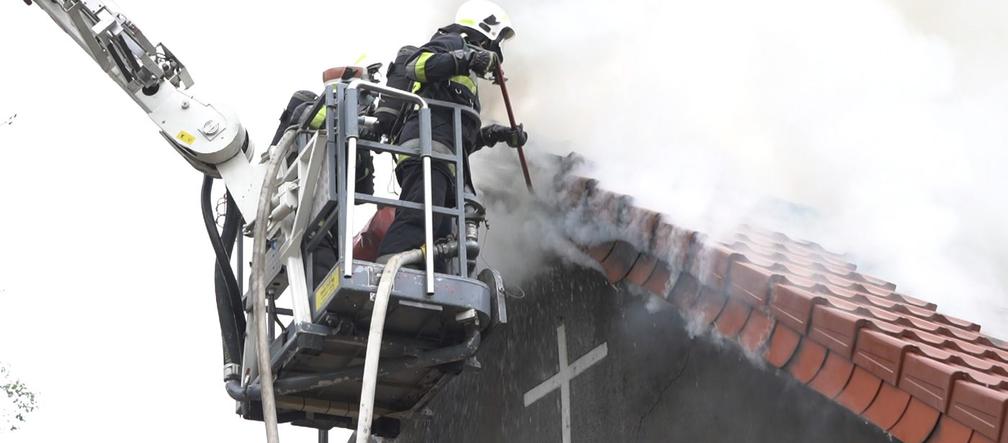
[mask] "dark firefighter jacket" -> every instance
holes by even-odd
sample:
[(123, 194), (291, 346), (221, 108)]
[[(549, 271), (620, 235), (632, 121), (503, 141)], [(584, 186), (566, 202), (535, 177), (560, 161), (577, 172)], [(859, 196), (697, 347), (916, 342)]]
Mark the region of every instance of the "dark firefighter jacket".
[[(452, 102), (472, 107), (478, 113), (480, 109), (476, 77), (469, 71), (466, 60), (458, 60), (451, 52), (465, 49), (465, 42), (459, 34), (450, 32), (441, 31), (414, 54), (406, 65), (405, 74), (414, 82), (413, 89), (419, 95), (425, 98)], [(432, 139), (453, 148), (454, 144), (453, 139), (452, 110), (443, 108), (431, 107)], [(478, 141), (480, 125), (479, 119), (463, 112), (462, 117), (462, 144), (467, 154), (482, 147)], [(419, 137), (419, 128), (418, 115), (414, 112), (406, 120), (398, 138), (401, 143)]]

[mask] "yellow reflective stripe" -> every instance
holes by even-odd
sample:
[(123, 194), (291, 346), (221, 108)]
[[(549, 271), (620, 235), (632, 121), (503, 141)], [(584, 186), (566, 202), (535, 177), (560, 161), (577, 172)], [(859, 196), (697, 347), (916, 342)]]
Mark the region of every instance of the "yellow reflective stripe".
[(322, 127), (325, 122), (326, 114), (327, 116), (327, 107), (323, 105), (313, 118), (310, 123), (311, 129), (318, 129)]
[(476, 27), (476, 20), (469, 18), (458, 19), (458, 23), (464, 26)]
[(468, 89), (473, 95), (477, 95), (477, 86), (474, 80), (468, 76), (462, 75), (459, 75), (451, 77), (450, 81), (460, 84)]
[(427, 81), (425, 69), (425, 65), (427, 60), (434, 54), (430, 52), (422, 52), (416, 60), (414, 65), (414, 69), (415, 77), (420, 83), (426, 83)]
[(413, 93), (416, 93), (422, 86), (422, 84), (418, 82), (413, 82), (411, 89), (412, 94)]

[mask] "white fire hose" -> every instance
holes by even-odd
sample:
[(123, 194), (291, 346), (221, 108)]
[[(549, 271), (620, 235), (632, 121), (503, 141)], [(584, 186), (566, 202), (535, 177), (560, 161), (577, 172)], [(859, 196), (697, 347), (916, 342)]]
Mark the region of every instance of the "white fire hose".
[(277, 424), (276, 406), (273, 386), (273, 378), (269, 354), (269, 340), (267, 336), (266, 289), (265, 275), (266, 235), (269, 219), (272, 194), (276, 185), (277, 172), (297, 133), (293, 130), (288, 130), (274, 148), (271, 160), (267, 168), (258, 204), (256, 220), (254, 225), (252, 270), (253, 280), (253, 315), (256, 327), (256, 352), (260, 383), (263, 418), (266, 429), (268, 443), (279, 443)]
[(367, 443), (371, 433), (371, 427), (374, 411), (374, 401), (383, 332), (387, 308), (396, 274), (402, 266), (423, 261), (425, 257), (424, 249), (416, 249), (397, 254), (390, 258), (385, 266), (376, 291), (367, 342), (356, 434), (356, 443)]

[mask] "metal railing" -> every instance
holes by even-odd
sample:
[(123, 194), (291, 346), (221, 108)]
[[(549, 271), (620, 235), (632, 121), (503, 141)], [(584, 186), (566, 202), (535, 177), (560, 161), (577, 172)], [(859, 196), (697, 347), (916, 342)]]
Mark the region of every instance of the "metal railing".
[[(426, 279), (427, 294), (434, 294), (434, 258), (433, 213), (454, 218), (460, 245), (457, 256), (459, 277), (468, 278), (467, 251), (462, 243), (466, 232), (465, 203), (469, 194), (465, 192), (465, 153), (462, 142), (462, 113), (466, 112), (478, 118), (478, 114), (470, 108), (454, 103), (425, 99), (409, 92), (361, 80), (327, 86), (325, 91), (326, 127), (328, 137), (327, 155), (336, 160), (336, 186), (342, 218), (338, 225), (338, 253), (343, 261), (343, 277), (351, 277), (353, 266), (353, 233), (351, 229), (355, 205), (359, 203), (368, 203), (424, 212)], [(357, 149), (422, 157), (424, 204), (374, 196), (355, 192)], [(358, 102), (360, 94), (367, 91), (377, 93), (415, 105), (419, 126), (419, 147), (405, 148), (401, 146), (360, 139)], [(440, 161), (454, 165), (455, 207), (434, 206), (432, 202), (431, 161)], [(453, 113), (453, 154), (432, 153), (431, 106), (451, 109)]]

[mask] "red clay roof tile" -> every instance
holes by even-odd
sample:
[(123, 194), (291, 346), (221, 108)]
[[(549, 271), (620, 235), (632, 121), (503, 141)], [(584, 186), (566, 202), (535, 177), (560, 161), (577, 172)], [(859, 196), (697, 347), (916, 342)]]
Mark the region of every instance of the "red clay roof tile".
[(1006, 410), (1008, 410), (1008, 392), (992, 389), (962, 380), (957, 380), (954, 385), (952, 396), (949, 406), (948, 415), (960, 421), (975, 430), (992, 439), (996, 439), (1004, 432), (1006, 416)]
[(909, 338), (921, 341), (938, 348), (967, 354), (978, 357), (984, 357), (1003, 362), (1008, 362), (1005, 356), (993, 349), (981, 345), (977, 345), (946, 336), (942, 336), (915, 329), (905, 328), (903, 335)]
[(970, 440), (970, 443), (995, 443), (994, 440), (989, 439), (985, 437), (980, 433), (978, 432), (974, 432)]
[(862, 316), (820, 305), (813, 308), (811, 328), (808, 333), (809, 337), (817, 341), (833, 351), (840, 353), (843, 357), (851, 358), (859, 329), (870, 322)]
[(778, 322), (775, 327), (766, 351), (764, 355), (765, 359), (772, 365), (778, 368), (782, 368), (790, 361), (796, 350), (801, 340), (801, 335), (789, 327)]
[(656, 226), (651, 246), (651, 252), (657, 257), (664, 260), (672, 262), (681, 266), (685, 261), (687, 255), (694, 240), (695, 232), (679, 228), (678, 226), (659, 220)]
[(882, 383), (879, 391), (871, 405), (865, 411), (862, 416), (882, 429), (888, 431), (896, 424), (906, 410), (907, 406), (910, 401), (910, 395), (904, 391), (887, 383)]
[(724, 283), (727, 278), (730, 264), (736, 257), (741, 257), (741, 255), (726, 247), (716, 244), (709, 246), (703, 246), (698, 243), (689, 260), (689, 271), (703, 284), (719, 290), (724, 287)]
[(858, 365), (887, 382), (894, 385), (898, 383), (903, 360), (903, 356), (907, 349), (911, 347), (911, 343), (900, 338), (890, 336), (878, 331), (866, 329), (860, 329), (853, 360)]
[(682, 312), (691, 312), (696, 304), (701, 292), (699, 284), (695, 278), (683, 272), (676, 281), (675, 286), (670, 290), (668, 299)]
[(824, 301), (823, 297), (792, 285), (777, 284), (771, 287), (771, 312), (782, 322), (803, 334), (807, 331), (813, 306)]
[(904, 365), (898, 386), (920, 400), (940, 411), (945, 411), (951, 394), (952, 385), (955, 380), (965, 375), (961, 369), (932, 359), (916, 353), (907, 353), (904, 357)]
[(998, 348), (990, 347), (986, 347), (983, 356), (994, 358), (1003, 362), (1008, 362), (1008, 351)]
[(816, 273), (808, 277), (820, 282), (850, 290), (861, 292), (867, 292), (873, 295), (885, 297), (894, 293), (891, 290), (873, 285), (869, 283), (861, 282), (830, 274)]
[(846, 358), (833, 352), (829, 352), (823, 365), (816, 375), (808, 385), (830, 399), (840, 394), (850, 379), (854, 367), (852, 362)]
[(664, 262), (659, 262), (647, 280), (643, 285), (643, 287), (655, 295), (664, 298), (666, 297), (670, 288), (670, 285), (674, 280), (670, 270)]
[(737, 336), (747, 322), (751, 309), (748, 305), (730, 298), (724, 308), (714, 322), (716, 328), (720, 335), (727, 338), (733, 338)]
[(650, 251), (658, 225), (661, 219), (661, 214), (650, 210), (636, 207), (630, 207), (628, 211), (629, 219), (627, 229), (624, 231), (634, 235), (631, 236), (635, 245), (643, 246), (642, 251)]
[(867, 307), (883, 309), (887, 311), (893, 311), (899, 303), (894, 301), (862, 292), (852, 291), (841, 288), (835, 286), (817, 285), (813, 290), (844, 300), (848, 302)]
[[(894, 303), (892, 310), (901, 313), (906, 314), (935, 323), (973, 332), (980, 332), (980, 325), (953, 317), (915, 306), (903, 303)], [(977, 340), (982, 340), (982, 337)], [(989, 345), (989, 342), (984, 343)]]
[(872, 402), (880, 389), (882, 380), (869, 372), (858, 366), (854, 366), (850, 380), (844, 388), (840, 395), (836, 397), (836, 401), (856, 414), (860, 414), (864, 412)]
[[(945, 314), (935, 313), (933, 318), (928, 318), (931, 320), (940, 323), (954, 326), (971, 331), (979, 332), (981, 328), (979, 324)], [(993, 345), (993, 341), (987, 340), (987, 344)], [(983, 339), (989, 339), (989, 337), (984, 336)]]
[(908, 316), (902, 316), (900, 321), (896, 323), (922, 330), (933, 334), (942, 335), (972, 343), (976, 343), (980, 337), (979, 333), (969, 331), (955, 327), (935, 323), (918, 317)]
[(620, 281), (627, 276), (640, 255), (634, 247), (628, 243), (623, 241), (617, 241), (611, 251), (601, 263), (606, 273), (606, 276), (610, 283), (614, 284)]
[(782, 253), (778, 250), (760, 244), (752, 241), (743, 234), (737, 233), (733, 239), (726, 243), (732, 248), (746, 255), (751, 258), (756, 256), (778, 262), (786, 260), (787, 256)]
[(587, 250), (587, 254), (592, 258), (597, 261), (601, 264), (610, 253), (614, 247), (616, 242), (605, 242), (589, 247)]
[(779, 275), (760, 266), (739, 261), (732, 262), (729, 272), (731, 276), (727, 290), (730, 296), (745, 300), (752, 305), (761, 306), (767, 303), (770, 293), (770, 286), (775, 277)]
[(892, 291), (896, 290), (896, 286), (895, 284), (876, 277), (860, 273), (850, 272), (847, 276), (848, 279), (865, 283), (877, 287)]
[(738, 341), (743, 348), (749, 352), (756, 352), (766, 343), (770, 336), (773, 326), (773, 321), (766, 313), (753, 308), (746, 323), (739, 335)]
[(1005, 378), (996, 374), (980, 371), (963, 365), (955, 364), (957, 360), (954, 355), (950, 362), (955, 366), (965, 372), (965, 378), (980, 385), (999, 390), (1008, 390), (1008, 379)]
[(905, 443), (922, 443), (930, 436), (938, 422), (941, 413), (933, 408), (914, 398), (910, 401), (904, 414), (892, 429), (890, 429), (891, 434)]
[(991, 386), (995, 386), (1004, 383), (1006, 375), (1008, 377), (1008, 366), (1003, 363), (984, 358), (975, 357), (967, 354), (958, 353), (953, 351), (937, 348), (923, 342), (910, 341), (917, 347), (921, 353), (926, 355), (930, 358), (955, 366), (959, 366), (968, 372), (977, 382)]
[(944, 414), (940, 419), (936, 428), (928, 440), (928, 443), (969, 443), (971, 437), (973, 433), (972, 429), (955, 420)]
[(958, 354), (953, 355), (953, 359), (960, 361), (961, 364), (971, 368), (989, 373), (998, 375), (1002, 377), (1008, 377), (1008, 365), (1002, 362), (984, 358), (980, 358), (965, 354)]
[(845, 256), (828, 251), (817, 244), (810, 242), (798, 242), (781, 233), (773, 232), (744, 225), (740, 227), (741, 232), (752, 241), (766, 247), (770, 247), (784, 251), (790, 252), (799, 256), (806, 257), (818, 262), (827, 262), (833, 265), (843, 267), (852, 271), (856, 269), (855, 265), (847, 262)]
[(643, 287), (653, 272), (658, 263), (657, 259), (651, 255), (641, 254), (638, 258), (626, 276), (626, 281), (639, 286)]
[(892, 298), (900, 301), (907, 304), (923, 308), (929, 310), (934, 311), (937, 309), (937, 305), (934, 303), (928, 302), (903, 294), (893, 293), (889, 296)]
[(819, 344), (809, 339), (803, 339), (796, 354), (792, 358), (787, 367), (794, 378), (803, 383), (808, 383), (814, 378), (821, 368), (826, 358), (826, 348)]
[(987, 345), (993, 347), (1006, 351), (1008, 351), (1008, 342), (991, 336), (983, 335), (983, 339)]
[(726, 297), (704, 286), (701, 290), (696, 304), (693, 309), (694, 313), (694, 317), (702, 326), (710, 325), (719, 315), (725, 306), (727, 299)]

